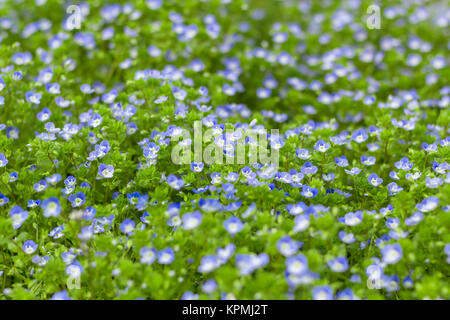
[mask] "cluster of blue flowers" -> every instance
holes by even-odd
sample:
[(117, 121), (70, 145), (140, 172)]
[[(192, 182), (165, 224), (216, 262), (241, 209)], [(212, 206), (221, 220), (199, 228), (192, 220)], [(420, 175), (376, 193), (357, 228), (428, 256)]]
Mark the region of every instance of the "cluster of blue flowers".
[[(406, 2), (380, 4), (381, 30), (366, 27), (367, 1), (275, 1), (235, 0), (175, 1), (153, 0), (102, 4), (86, 2), (78, 4), (79, 29), (72, 26), (74, 17), (50, 1), (24, 1), (19, 6), (12, 0), (0, 9), (0, 248), (0, 298), (17, 299), (140, 299), (450, 299), (450, 103), (448, 39), (449, 7), (439, 1), (422, 5)], [(200, 143), (202, 150), (212, 146), (226, 160), (212, 163), (195, 157), (194, 121), (211, 134)], [(251, 161), (253, 153), (264, 147), (255, 135), (266, 136), (271, 153), (278, 152), (278, 162)], [(180, 165), (172, 160), (175, 147), (188, 148), (191, 161)], [(244, 163), (236, 161), (239, 148), (247, 151)]]

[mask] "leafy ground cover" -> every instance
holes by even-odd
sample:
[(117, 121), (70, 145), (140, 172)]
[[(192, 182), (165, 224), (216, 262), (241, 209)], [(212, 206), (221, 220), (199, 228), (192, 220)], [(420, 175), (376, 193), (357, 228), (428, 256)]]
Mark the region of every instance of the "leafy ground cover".
[[(7, 299), (450, 299), (450, 198), (449, 11), (445, 1), (293, 1), (195, 0), (97, 1), (64, 4), (55, 0), (1, 1), (0, 14), (0, 298)], [(250, 157), (263, 149), (264, 139), (254, 139), (252, 134), (264, 137), (274, 157), (269, 163)], [(195, 144), (202, 151), (210, 146), (215, 149), (214, 158), (197, 158)], [(200, 142), (194, 132), (195, 125), (210, 134)], [(185, 151), (181, 163), (173, 156), (179, 148)], [(238, 150), (247, 152), (244, 161), (237, 161)]]

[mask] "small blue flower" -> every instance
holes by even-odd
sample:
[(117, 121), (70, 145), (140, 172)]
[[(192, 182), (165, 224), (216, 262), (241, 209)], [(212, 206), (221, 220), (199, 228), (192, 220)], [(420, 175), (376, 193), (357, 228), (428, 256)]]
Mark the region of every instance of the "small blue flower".
[(184, 181), (181, 177), (179, 178), (176, 176), (171, 174), (167, 177), (166, 181), (169, 186), (176, 190), (178, 190), (184, 186)]
[(81, 265), (78, 261), (74, 261), (74, 262), (67, 266), (65, 270), (66, 274), (71, 278), (79, 278), (81, 275), (83, 271), (83, 267)]
[(155, 248), (147, 247), (142, 247), (139, 252), (140, 256), (141, 256), (140, 261), (141, 263), (145, 264), (150, 265), (156, 260), (157, 256), (157, 252)]
[(328, 142), (324, 142), (326, 141), (319, 139), (314, 146), (314, 149), (318, 151), (323, 153), (327, 151), (330, 147), (330, 144)]
[(363, 164), (367, 166), (371, 166), (375, 164), (376, 160), (376, 158), (372, 156), (366, 157), (368, 156), (362, 155), (361, 158), (362, 165)]
[(438, 198), (434, 196), (429, 196), (431, 197), (426, 198), (416, 205), (416, 209), (424, 213), (429, 212), (434, 210), (438, 207), (439, 201), (439, 199)]
[(318, 193), (318, 189), (317, 188), (313, 188), (306, 185), (303, 185), (303, 188), (301, 192), (299, 193), (303, 196), (307, 198), (311, 198), (315, 197)]
[(33, 240), (28, 240), (24, 242), (22, 249), (26, 254), (31, 254), (35, 252), (38, 246)]
[(199, 226), (201, 222), (202, 218), (202, 213), (199, 211), (195, 211), (193, 212), (184, 214), (182, 217), (183, 224), (183, 228), (187, 230), (190, 230), (195, 228)]
[(16, 172), (12, 172), (9, 176), (9, 183), (15, 182), (16, 181), (18, 177), (18, 173)]
[(396, 162), (395, 163), (395, 167), (400, 170), (408, 171), (412, 169), (413, 165), (413, 163), (411, 163), (407, 157), (403, 157), (400, 161)]
[(231, 216), (231, 217), (224, 221), (223, 225), (226, 230), (233, 236), (237, 233), (241, 231), (243, 229), (244, 225), (239, 218), (235, 216)]
[(408, 226), (412, 226), (416, 225), (423, 220), (424, 215), (420, 212), (416, 211), (409, 217), (405, 219), (405, 224)]
[(349, 170), (345, 169), (344, 170), (347, 174), (354, 175), (358, 175), (361, 171), (362, 170), (356, 167), (353, 167), (353, 168)]
[(296, 232), (300, 232), (305, 230), (309, 227), (310, 223), (310, 216), (307, 214), (303, 214), (301, 215), (297, 215), (294, 220), (295, 226), (294, 224), (293, 231)]
[(369, 175), (367, 179), (370, 184), (376, 187), (380, 185), (383, 181), (383, 179), (378, 177), (377, 174), (373, 173)]
[(112, 178), (114, 173), (114, 168), (112, 165), (108, 165), (101, 163), (98, 168), (98, 173), (101, 177), (106, 178)]
[(198, 270), (201, 273), (208, 273), (214, 270), (220, 266), (219, 259), (214, 255), (207, 255), (202, 257)]
[(402, 257), (402, 249), (400, 245), (398, 244), (387, 244), (381, 249), (382, 257), (383, 262), (387, 264), (394, 264), (398, 262)]
[(66, 290), (62, 290), (64, 291), (55, 292), (51, 298), (51, 300), (72, 300), (69, 296)]
[(123, 233), (128, 234), (132, 234), (135, 228), (135, 223), (133, 220), (129, 219), (125, 219), (120, 226), (120, 229)]
[(66, 180), (64, 180), (64, 184), (69, 187), (74, 186), (76, 182), (76, 178), (72, 176), (68, 176)]
[(335, 160), (336, 165), (338, 165), (340, 167), (345, 167), (349, 165), (349, 163), (345, 155), (344, 155), (340, 157), (336, 157)]
[[(13, 228), (16, 229), (20, 228), (22, 225), (27, 219), (29, 215), (28, 211), (24, 211), (21, 207), (16, 205), (10, 210), (9, 214), (13, 221)], [(1, 197), (0, 199), (1, 201)]]
[(292, 239), (290, 236), (284, 236), (278, 240), (276, 245), (279, 252), (283, 255), (287, 257), (291, 256), (297, 253), (301, 246), (301, 243)]
[(158, 260), (159, 264), (171, 264), (173, 261), (175, 257), (175, 255), (173, 249), (169, 247), (170, 248), (166, 248), (158, 252)]
[(340, 218), (339, 219), (340, 222), (344, 224), (349, 226), (353, 226), (357, 225), (362, 222), (363, 218), (363, 212), (361, 211), (358, 211), (354, 212), (348, 212), (344, 217)]
[(287, 203), (286, 208), (289, 214), (294, 215), (298, 215), (304, 213), (308, 208), (308, 206), (303, 202), (299, 202), (295, 204), (288, 204)]
[(337, 257), (337, 258), (330, 260), (327, 263), (331, 270), (335, 272), (345, 272), (348, 268), (349, 266), (346, 258), (344, 257)]
[(312, 295), (314, 300), (333, 300), (333, 292), (331, 287), (329, 286), (315, 286), (312, 290)]
[(397, 185), (398, 184), (394, 182), (387, 184), (387, 187), (390, 193), (390, 195), (394, 195), (403, 190), (403, 188)]
[(355, 242), (356, 240), (353, 233), (347, 233), (344, 231), (340, 231), (338, 235), (339, 239), (343, 242), (347, 244), (350, 244)]
[(437, 188), (443, 184), (443, 180), (440, 178), (439, 177), (435, 177), (431, 178), (427, 176), (425, 180), (427, 188)]
[(196, 172), (200, 172), (202, 171), (204, 167), (204, 163), (200, 162), (192, 162), (191, 165), (191, 171)]
[(41, 208), (42, 208), (44, 212), (43, 213), (45, 217), (55, 217), (59, 215), (61, 211), (61, 208), (60, 203), (58, 199), (54, 197), (53, 197), (46, 199), (41, 202)]
[(216, 290), (218, 285), (216, 281), (213, 279), (209, 279), (203, 283), (202, 286), (202, 291), (207, 294), (212, 293)]
[(0, 206), (3, 206), (9, 202), (9, 198), (4, 195), (5, 194), (0, 193)]
[(8, 160), (3, 153), (0, 153), (0, 167), (3, 167), (7, 165), (8, 164)]
[(298, 254), (298, 255), (288, 257), (285, 262), (287, 271), (292, 274), (299, 275), (304, 273), (309, 270), (308, 269), (308, 262), (306, 257), (302, 254)]
[(310, 158), (311, 156), (308, 149), (297, 149), (296, 152), (297, 157), (298, 157), (303, 160), (306, 160)]
[(70, 195), (68, 199), (71, 203), (73, 208), (74, 207), (78, 207), (84, 204), (85, 202), (85, 194), (82, 192), (78, 192), (78, 193)]
[(223, 207), (222, 206), (219, 200), (213, 198), (205, 199), (201, 198), (199, 201), (199, 203), (200, 209), (204, 211), (209, 213), (217, 211), (221, 209)]
[(310, 162), (308, 161), (304, 163), (304, 164), (301, 168), (301, 172), (304, 174), (308, 175), (315, 174), (318, 170), (319, 169)]

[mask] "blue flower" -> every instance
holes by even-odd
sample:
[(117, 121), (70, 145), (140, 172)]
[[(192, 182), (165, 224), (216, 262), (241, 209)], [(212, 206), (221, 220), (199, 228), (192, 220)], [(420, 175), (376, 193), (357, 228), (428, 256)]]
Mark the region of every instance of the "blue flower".
[(58, 239), (65, 235), (61, 232), (64, 230), (64, 225), (60, 225), (62, 226), (58, 226), (50, 231), (48, 235), (50, 237), (54, 239)]
[(74, 186), (76, 182), (76, 178), (72, 176), (68, 176), (66, 180), (64, 180), (64, 184), (69, 187)]
[(190, 230), (195, 228), (199, 226), (201, 222), (202, 218), (202, 213), (199, 211), (195, 211), (193, 212), (184, 214), (182, 218), (183, 224), (183, 228), (187, 230)]
[(114, 173), (114, 168), (112, 165), (108, 165), (101, 163), (98, 168), (98, 173), (101, 177), (106, 178), (112, 178)]
[(191, 170), (194, 172), (201, 172), (203, 170), (204, 166), (205, 165), (201, 162), (192, 162), (191, 165)]
[(222, 206), (219, 200), (213, 198), (205, 199), (201, 198), (199, 201), (199, 203), (200, 209), (204, 211), (209, 213), (217, 211), (221, 209), (223, 207)]
[(313, 188), (306, 185), (303, 185), (303, 188), (301, 192), (299, 193), (303, 196), (307, 198), (311, 198), (315, 197), (318, 193), (318, 189), (317, 188)]
[(235, 216), (231, 216), (231, 217), (224, 221), (223, 225), (226, 230), (233, 236), (237, 233), (241, 231), (243, 229), (244, 225), (239, 218)]
[(45, 108), (37, 114), (37, 119), (42, 122), (43, 122), (47, 121), (50, 117), (51, 115), (51, 111), (47, 108)]
[(0, 167), (3, 167), (7, 165), (8, 164), (8, 160), (3, 153), (0, 153)]
[(417, 224), (423, 220), (423, 215), (422, 213), (417, 211), (418, 212), (415, 212), (409, 217), (405, 219), (405, 224), (408, 226), (413, 226)]
[(298, 157), (303, 160), (309, 159), (311, 156), (308, 149), (297, 149), (296, 152), (297, 157)]
[(438, 198), (434, 196), (429, 196), (431, 197), (426, 198), (416, 205), (416, 209), (424, 213), (432, 211), (437, 208), (439, 203), (439, 199)]
[(83, 213), (82, 218), (84, 220), (90, 221), (91, 220), (95, 217), (96, 213), (96, 209), (93, 207), (86, 207)]
[(26, 254), (31, 254), (35, 252), (38, 246), (33, 240), (28, 240), (24, 242), (22, 249)]
[(365, 128), (364, 128), (356, 130), (352, 134), (352, 138), (355, 142), (360, 143), (361, 143), (367, 140), (368, 138), (367, 132)]
[(304, 213), (308, 208), (304, 202), (299, 202), (295, 204), (288, 204), (287, 203), (286, 208), (289, 214), (294, 215), (298, 215)]
[(70, 265), (75, 259), (77, 255), (76, 253), (70, 251), (66, 251), (61, 253), (61, 257), (63, 261), (66, 265)]
[(45, 180), (40, 180), (39, 182), (33, 185), (33, 187), (36, 192), (40, 192), (45, 190), (47, 187), (48, 186)]
[(42, 94), (40, 93), (35, 93), (31, 91), (27, 91), (26, 94), (26, 101), (30, 102), (34, 104), (40, 104), (40, 99), (42, 98)]
[(46, 217), (56, 217), (60, 214), (61, 210), (61, 208), (60, 203), (58, 199), (54, 197), (49, 197), (51, 198), (46, 199), (41, 202), (41, 208), (44, 210), (43, 215)]
[(312, 295), (314, 300), (333, 300), (333, 292), (331, 287), (329, 286), (315, 286), (312, 290)]
[(120, 229), (123, 233), (128, 234), (132, 234), (135, 228), (135, 223), (133, 220), (129, 219), (125, 219), (120, 226)]
[(314, 146), (314, 149), (318, 151), (323, 153), (327, 151), (330, 147), (330, 144), (328, 142), (324, 142), (326, 141), (319, 139)]
[(181, 177), (179, 178), (176, 176), (171, 174), (171, 175), (168, 176), (166, 180), (168, 185), (173, 188), (173, 189), (178, 190), (184, 186), (184, 181)]
[(85, 195), (83, 192), (79, 192), (76, 194), (70, 195), (68, 199), (71, 203), (73, 208), (74, 207), (78, 207), (84, 204), (85, 202)]
[(309, 227), (310, 223), (310, 216), (307, 214), (303, 214), (301, 215), (297, 215), (294, 220), (295, 226), (294, 224), (293, 231), (296, 232), (300, 232), (305, 230)]
[(441, 178), (437, 177), (435, 177), (431, 178), (427, 176), (425, 180), (427, 188), (436, 188), (442, 185), (443, 184), (443, 180)]
[(286, 266), (286, 270), (291, 274), (299, 275), (304, 273), (309, 270), (308, 269), (308, 262), (306, 257), (302, 254), (298, 254), (298, 255), (288, 257), (285, 262)]
[[(24, 211), (21, 207), (16, 205), (10, 210), (9, 214), (13, 221), (13, 228), (16, 229), (20, 228), (22, 225), (27, 219), (29, 215), (28, 211)], [(1, 196), (0, 199), (1, 201)]]
[(64, 291), (55, 292), (51, 298), (51, 300), (72, 300), (69, 296), (66, 290), (62, 290)]
[(78, 261), (74, 261), (74, 262), (67, 266), (65, 270), (66, 274), (70, 277), (68, 278), (79, 278), (81, 275), (84, 269)]
[(220, 266), (219, 259), (214, 255), (207, 255), (203, 257), (202, 257), (198, 270), (201, 273), (208, 273), (214, 270)]
[(304, 174), (308, 175), (315, 174), (317, 171), (319, 169), (310, 162), (308, 161), (304, 163), (304, 164), (301, 168), (301, 172)]
[(9, 176), (9, 183), (15, 182), (16, 181), (18, 177), (18, 173), (16, 172), (12, 172)]
[(363, 218), (363, 212), (361, 211), (357, 211), (355, 212), (348, 212), (345, 216), (338, 219), (340, 222), (344, 224), (349, 226), (353, 226), (357, 225), (362, 222)]
[(8, 203), (9, 202), (9, 198), (4, 195), (5, 194), (0, 193), (0, 206), (2, 206)]
[(169, 247), (170, 248), (166, 248), (158, 252), (158, 260), (159, 264), (171, 264), (173, 261), (175, 257), (175, 255), (173, 249)]
[(394, 264), (398, 262), (402, 257), (402, 249), (400, 245), (398, 244), (387, 244), (381, 249), (382, 257), (383, 262), (387, 264)]
[(390, 193), (390, 195), (394, 195), (403, 190), (403, 188), (397, 185), (398, 184), (394, 182), (387, 184), (387, 187)]
[(230, 243), (231, 244), (227, 244), (224, 248), (218, 248), (216, 251), (217, 256), (219, 259), (220, 264), (223, 264), (227, 262), (228, 260), (233, 254), (236, 248), (236, 247), (234, 244)]
[(345, 155), (344, 155), (340, 157), (336, 157), (335, 160), (336, 165), (338, 165), (340, 167), (345, 167), (349, 165), (349, 163)]
[(373, 173), (369, 175), (367, 179), (370, 184), (376, 187), (380, 185), (383, 181), (383, 179), (378, 177), (377, 174)]
[(366, 157), (368, 156), (362, 155), (361, 158), (362, 165), (363, 164), (367, 166), (371, 166), (375, 164), (376, 160), (376, 158), (372, 156)]
[(349, 170), (345, 169), (344, 170), (347, 174), (354, 175), (358, 175), (361, 171), (362, 170), (356, 167), (353, 167), (353, 168)]
[(335, 272), (345, 272), (348, 268), (349, 266), (346, 258), (344, 257), (337, 257), (337, 258), (329, 260), (327, 263), (331, 270)]
[(344, 231), (340, 231), (338, 235), (339, 239), (343, 242), (347, 244), (350, 244), (355, 242), (356, 240), (353, 233), (347, 233)]
[(284, 236), (278, 240), (276, 245), (279, 252), (283, 255), (287, 257), (294, 255), (300, 249), (301, 245), (301, 243), (292, 239), (290, 236)]
[(414, 164), (408, 161), (410, 160), (406, 157), (403, 157), (400, 161), (396, 162), (395, 163), (395, 167), (400, 170), (408, 171), (412, 169), (413, 165)]
[(213, 279), (209, 279), (203, 283), (202, 286), (202, 291), (207, 294), (212, 293), (216, 290), (218, 285), (216, 281)]
[(336, 298), (339, 300), (354, 300), (355, 298), (353, 291), (349, 288), (347, 288), (341, 291), (336, 294)]
[(150, 265), (156, 260), (157, 256), (157, 252), (155, 248), (147, 247), (142, 247), (139, 252), (141, 259), (140, 257), (140, 262), (144, 264)]

